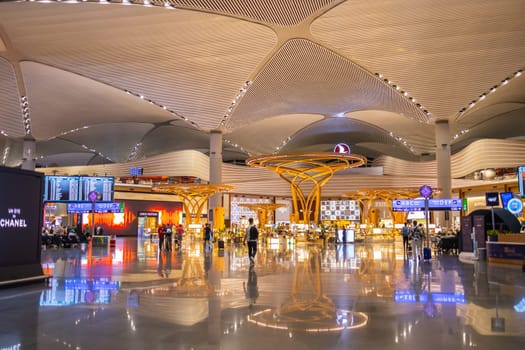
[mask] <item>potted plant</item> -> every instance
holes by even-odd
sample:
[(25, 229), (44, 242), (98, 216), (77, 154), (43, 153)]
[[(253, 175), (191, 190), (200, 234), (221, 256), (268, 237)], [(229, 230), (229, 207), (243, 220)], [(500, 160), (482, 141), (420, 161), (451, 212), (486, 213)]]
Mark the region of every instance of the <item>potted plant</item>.
[(487, 230), (487, 234), (488, 240), (494, 242), (498, 241), (498, 237), (499, 231), (495, 229), (489, 229), (491, 230)]

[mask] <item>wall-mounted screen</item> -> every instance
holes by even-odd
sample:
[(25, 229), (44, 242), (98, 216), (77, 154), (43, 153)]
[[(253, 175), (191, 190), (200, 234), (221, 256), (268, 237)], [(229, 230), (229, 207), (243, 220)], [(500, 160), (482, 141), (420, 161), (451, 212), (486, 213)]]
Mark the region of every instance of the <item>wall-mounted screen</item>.
[(98, 201), (103, 202), (112, 202), (114, 197), (114, 178), (105, 176), (101, 177), (91, 176), (45, 176), (44, 187), (44, 202), (90, 202), (89, 195), (90, 191), (96, 191), (99, 195)]
[(113, 202), (114, 186), (114, 177), (80, 177), (81, 191), (80, 196), (82, 201), (90, 201), (89, 194), (91, 191), (95, 191), (99, 193), (99, 197), (98, 201), (103, 202)]
[(133, 167), (131, 168), (130, 169), (130, 176), (139, 176), (143, 175), (143, 168), (141, 167)]
[(507, 209), (508, 203), (513, 197), (513, 193), (511, 192), (501, 192), (500, 194), (502, 207), (505, 209)]
[(357, 201), (353, 200), (322, 200), (320, 204), (320, 213), (322, 221), (339, 220), (356, 221), (360, 221), (360, 210)]

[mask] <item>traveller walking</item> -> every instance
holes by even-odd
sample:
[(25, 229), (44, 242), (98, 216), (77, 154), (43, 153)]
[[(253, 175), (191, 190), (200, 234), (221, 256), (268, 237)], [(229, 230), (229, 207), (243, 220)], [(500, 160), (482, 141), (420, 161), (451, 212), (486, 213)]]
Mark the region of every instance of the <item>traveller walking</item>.
[(249, 218), (249, 224), (247, 228), (246, 229), (246, 233), (244, 239), (244, 244), (246, 244), (247, 242), (248, 248), (248, 253), (250, 261), (250, 265), (255, 263), (255, 258), (257, 251), (258, 234), (258, 230), (256, 226), (254, 224), (253, 218)]

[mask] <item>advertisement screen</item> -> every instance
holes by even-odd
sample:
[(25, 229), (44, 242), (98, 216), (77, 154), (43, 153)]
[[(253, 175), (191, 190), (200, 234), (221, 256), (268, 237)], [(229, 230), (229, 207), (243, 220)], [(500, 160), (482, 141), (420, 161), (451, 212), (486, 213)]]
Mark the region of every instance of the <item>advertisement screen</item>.
[(486, 202), (486, 206), (498, 206), (499, 204), (499, 193), (497, 192), (489, 192), (485, 193)]
[(7, 280), (28, 277), (36, 272), (41, 274), (40, 259), (40, 234), (42, 222), (43, 205), (42, 201), (43, 185), (43, 174), (14, 168), (0, 167), (0, 236), (3, 243), (0, 246), (0, 280)]
[(320, 213), (322, 221), (337, 220), (360, 221), (360, 210), (358, 202), (354, 200), (322, 200), (320, 204)]
[(500, 195), (503, 209), (504, 209), (508, 210), (507, 205), (508, 207), (508, 203), (513, 197), (513, 193), (511, 192), (501, 192)]

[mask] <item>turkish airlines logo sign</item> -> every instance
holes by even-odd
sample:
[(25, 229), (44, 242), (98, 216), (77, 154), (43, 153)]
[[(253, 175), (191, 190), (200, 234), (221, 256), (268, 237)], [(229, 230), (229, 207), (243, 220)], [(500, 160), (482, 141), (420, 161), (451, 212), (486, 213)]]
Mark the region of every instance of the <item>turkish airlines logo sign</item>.
[(350, 146), (345, 143), (338, 143), (334, 148), (333, 152), (336, 153), (347, 154), (351, 153), (350, 148)]

